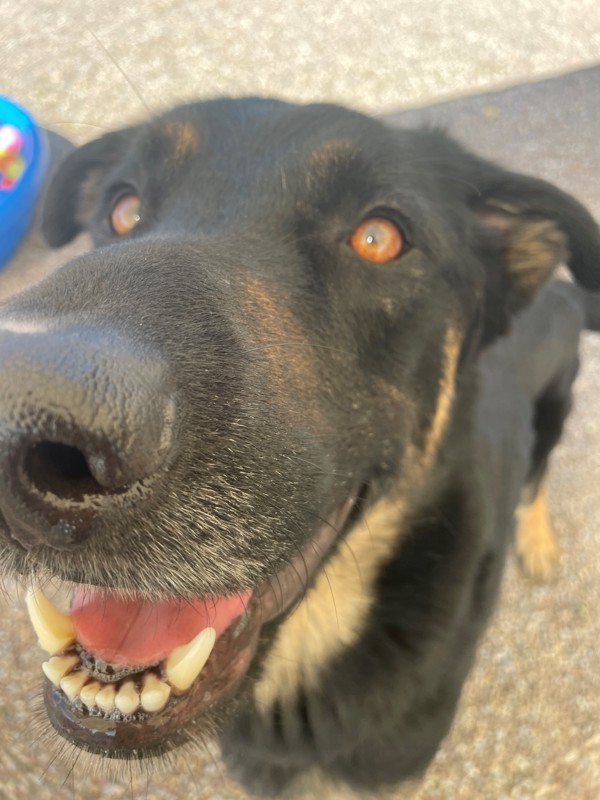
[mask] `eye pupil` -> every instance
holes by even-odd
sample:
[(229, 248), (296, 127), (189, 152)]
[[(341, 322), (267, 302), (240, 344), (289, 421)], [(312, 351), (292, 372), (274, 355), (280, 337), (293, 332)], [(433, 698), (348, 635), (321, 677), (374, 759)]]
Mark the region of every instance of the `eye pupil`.
[(110, 220), (111, 226), (114, 232), (119, 235), (124, 235), (128, 233), (140, 222), (141, 218), (140, 214), (141, 200), (139, 196), (134, 194), (127, 194), (120, 197), (115, 203), (111, 211)]
[(352, 232), (349, 242), (353, 250), (365, 260), (374, 263), (386, 263), (399, 257), (404, 251), (406, 244), (403, 234), (398, 226), (390, 220), (384, 217), (371, 217), (364, 220)]

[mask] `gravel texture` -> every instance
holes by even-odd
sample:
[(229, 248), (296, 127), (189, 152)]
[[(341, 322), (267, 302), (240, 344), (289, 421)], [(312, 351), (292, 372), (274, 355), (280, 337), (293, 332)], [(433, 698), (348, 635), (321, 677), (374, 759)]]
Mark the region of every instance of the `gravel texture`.
[(325, 3), (314, 0), (254, 0), (141, 0), (130, 4), (115, 0), (31, 0), (15, 7), (14, 0), (0, 0), (0, 65), (3, 91), (24, 101), (48, 124), (80, 140), (92, 137), (94, 130), (112, 127), (123, 120), (185, 99), (222, 94), (267, 94), (307, 101), (324, 98), (372, 111), (394, 110), (595, 63), (600, 59), (600, 22), (596, 0), (544, 0), (506, 0), (498, 4), (469, 0), (335, 0)]

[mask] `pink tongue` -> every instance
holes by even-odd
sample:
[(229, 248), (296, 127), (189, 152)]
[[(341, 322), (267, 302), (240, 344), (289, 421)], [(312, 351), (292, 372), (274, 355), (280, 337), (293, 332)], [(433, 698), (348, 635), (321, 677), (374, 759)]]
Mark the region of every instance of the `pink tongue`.
[(91, 654), (109, 663), (120, 666), (146, 666), (163, 659), (177, 646), (188, 643), (205, 627), (215, 627), (217, 638), (234, 619), (242, 615), (251, 595), (250, 591), (238, 595), (213, 598), (152, 602), (120, 599), (112, 593), (89, 586), (83, 586), (76, 590), (71, 608), (71, 615), (78, 641)]

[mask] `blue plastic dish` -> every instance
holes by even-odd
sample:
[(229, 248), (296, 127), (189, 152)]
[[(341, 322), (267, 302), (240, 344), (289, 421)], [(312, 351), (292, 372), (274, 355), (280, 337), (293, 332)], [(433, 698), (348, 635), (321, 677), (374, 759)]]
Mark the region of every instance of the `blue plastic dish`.
[(5, 265), (22, 240), (32, 220), (37, 197), (44, 180), (48, 161), (48, 151), (45, 133), (37, 127), (30, 115), (22, 108), (0, 94), (0, 269)]

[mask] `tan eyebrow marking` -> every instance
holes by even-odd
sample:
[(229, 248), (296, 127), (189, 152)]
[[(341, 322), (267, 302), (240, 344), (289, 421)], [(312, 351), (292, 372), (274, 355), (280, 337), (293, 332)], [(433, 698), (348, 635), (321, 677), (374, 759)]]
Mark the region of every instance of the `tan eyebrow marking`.
[(195, 125), (188, 121), (167, 121), (161, 126), (161, 130), (169, 141), (171, 148), (171, 155), (177, 161), (181, 161), (190, 156), (194, 155), (199, 151), (201, 139), (200, 133)]
[(327, 142), (319, 146), (311, 153), (306, 162), (307, 178), (310, 187), (317, 182), (325, 179), (338, 168), (351, 166), (360, 156), (359, 150), (354, 142), (344, 139), (340, 139)]

